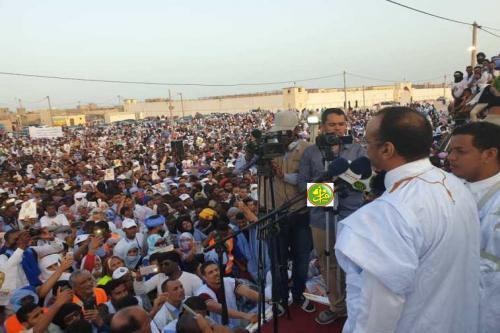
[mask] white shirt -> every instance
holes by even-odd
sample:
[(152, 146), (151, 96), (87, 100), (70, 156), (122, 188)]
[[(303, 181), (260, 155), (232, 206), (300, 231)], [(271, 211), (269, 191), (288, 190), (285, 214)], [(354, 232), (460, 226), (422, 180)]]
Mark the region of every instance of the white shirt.
[[(50, 217), (46, 215), (44, 216), (40, 219), (40, 223), (41, 227), (46, 227), (50, 229), (48, 230), (52, 230), (58, 227), (65, 226), (69, 226), (69, 222), (64, 214), (58, 214), (54, 217)], [(55, 236), (62, 241), (66, 241), (65, 240), (68, 235), (65, 233), (59, 233), (55, 234)]]
[[(158, 294), (162, 293), (161, 286), (164, 281), (169, 278), (163, 273), (158, 273), (150, 279), (146, 281), (134, 281), (134, 289), (137, 295), (144, 294), (148, 293), (156, 287)], [(195, 291), (203, 284), (201, 279), (197, 275), (183, 271), (180, 275), (179, 280), (182, 284), (185, 292), (185, 296), (188, 297), (194, 296)]]
[(49, 228), (54, 227), (52, 228), (63, 226), (69, 226), (69, 222), (64, 214), (58, 214), (54, 217), (50, 217), (46, 215), (44, 216), (40, 219), (40, 223), (41, 227), (47, 227)]
[[(497, 332), (500, 327), (500, 190), (497, 190), (479, 209), (479, 213), (481, 229), (481, 243), (480, 248), (481, 254), (480, 277), (480, 331), (482, 333)], [(500, 183), (500, 172), (489, 178), (476, 182), (467, 184), (477, 204), (497, 183)]]
[(468, 187), (472, 194), (476, 202), (477, 204), (483, 196), (484, 195), (488, 192), (490, 188), (496, 184), (498, 182), (500, 182), (500, 173), (498, 173), (493, 176), (489, 178), (476, 182), (470, 183), (466, 183), (467, 188)]
[(176, 320), (182, 310), (182, 305), (180, 309), (174, 308), (176, 307), (171, 304), (167, 302), (160, 308), (160, 309), (153, 319), (157, 326), (163, 329), (168, 324), (174, 320)]
[(116, 245), (113, 250), (113, 255), (121, 257), (119, 258), (124, 258), (127, 254), (126, 252), (131, 243), (135, 243), (138, 245), (140, 252), (143, 248), (144, 244), (144, 236), (142, 233), (138, 232), (137, 233), (134, 239), (128, 239), (125, 234)]
[(388, 172), (385, 179), (386, 192), (379, 198), (341, 221), (342, 228), (335, 247), (337, 259), (346, 273), (348, 317), (343, 332), (393, 332), (410, 333), (435, 332), (474, 333), (478, 328), (479, 242), (479, 219), (473, 198), (459, 179), (431, 165), (427, 158), (398, 167)]
[(452, 89), (452, 93), (453, 97), (458, 98), (459, 98), (462, 96), (463, 92), (468, 86), (468, 81), (465, 79), (463, 79), (463, 80), (457, 83), (453, 83)]

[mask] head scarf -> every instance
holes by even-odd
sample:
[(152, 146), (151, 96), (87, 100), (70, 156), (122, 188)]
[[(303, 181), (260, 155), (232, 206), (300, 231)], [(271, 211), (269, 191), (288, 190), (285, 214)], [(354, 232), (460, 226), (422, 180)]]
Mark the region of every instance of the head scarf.
[(25, 286), (14, 291), (14, 292), (11, 297), (10, 302), (11, 305), (14, 312), (17, 312), (21, 307), (22, 306), (21, 301), (24, 297), (29, 296), (33, 296), (35, 305), (39, 302), (39, 298), (35, 291), (31, 288), (34, 288), (30, 286)]
[[(137, 267), (137, 265), (141, 259), (140, 250), (136, 242), (133, 242), (129, 244), (129, 245), (126, 249), (124, 259), (126, 267), (133, 270)], [(127, 253), (132, 249), (137, 249), (137, 255), (133, 256), (131, 256)]]
[[(102, 272), (103, 268), (101, 258), (97, 255), (95, 255), (94, 258), (94, 266), (92, 269), (91, 273), (93, 274), (97, 272)], [(82, 270), (84, 269), (85, 261), (87, 256), (85, 256), (81, 263), (81, 265), (80, 269)], [(100, 268), (96, 268), (97, 265)]]
[(150, 235), (147, 239), (148, 249), (148, 257), (152, 254), (156, 252), (162, 247), (164, 247), (160, 245), (160, 246), (155, 245), (162, 239), (163, 239), (160, 235), (156, 234), (152, 234), (154, 235)]
[[(39, 267), (41, 271), (40, 279), (44, 282), (46, 282), (52, 275), (55, 271), (53, 270), (49, 270), (48, 267), (53, 266), (51, 265), (57, 264), (57, 266), (60, 266), (61, 262), (61, 256), (58, 254), (52, 254), (42, 258), (39, 262)], [(58, 280), (69, 280), (70, 273), (64, 272)]]
[(180, 235), (179, 240), (179, 247), (182, 252), (186, 255), (189, 254), (194, 246), (194, 237), (191, 233), (187, 232), (185, 232)]

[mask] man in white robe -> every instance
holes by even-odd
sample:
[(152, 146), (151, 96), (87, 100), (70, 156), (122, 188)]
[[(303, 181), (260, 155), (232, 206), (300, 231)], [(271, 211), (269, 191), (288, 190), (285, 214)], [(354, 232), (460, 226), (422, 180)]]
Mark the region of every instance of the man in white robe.
[(379, 198), (360, 209), (341, 222), (342, 228), (335, 247), (338, 261), (346, 273), (348, 316), (343, 332), (391, 332), (410, 333), (435, 332), (474, 333), (478, 330), (479, 274), (479, 219), (473, 198), (458, 178), (432, 166), (428, 159), (429, 152), (432, 142), (432, 129), (426, 118), (414, 110), (404, 107), (382, 109), (367, 125), (367, 153), (376, 169), (388, 171), (385, 178), (386, 192)]
[(454, 130), (450, 143), (450, 153), (448, 157), (452, 172), (457, 176), (466, 180), (469, 188), (473, 195), (479, 211), (481, 236), (480, 245), (481, 262), (480, 269), (480, 302), (479, 331), (483, 333), (496, 332), (500, 331), (500, 126), (490, 123), (483, 122), (468, 124)]

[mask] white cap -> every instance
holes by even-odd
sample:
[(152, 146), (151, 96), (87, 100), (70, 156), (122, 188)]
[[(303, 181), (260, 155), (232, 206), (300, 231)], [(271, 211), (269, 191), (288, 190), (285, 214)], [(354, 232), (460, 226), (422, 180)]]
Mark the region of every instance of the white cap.
[(128, 218), (125, 218), (122, 223), (122, 229), (127, 229), (133, 227), (137, 227), (137, 226), (136, 222), (132, 219)]
[(77, 245), (85, 241), (89, 238), (89, 234), (80, 234), (82, 235), (78, 235), (75, 240), (75, 245)]
[(191, 198), (188, 194), (185, 193), (179, 196), (179, 198), (183, 201), (184, 201)]
[(74, 194), (74, 199), (82, 199), (86, 197), (87, 193), (83, 192), (78, 192)]
[(125, 267), (120, 267), (114, 271), (112, 275), (112, 279), (115, 280), (119, 279), (124, 276), (128, 273), (129, 273), (129, 269)]
[(292, 130), (299, 124), (299, 118), (296, 112), (294, 111), (282, 111), (275, 114), (274, 123), (273, 127), (268, 131), (272, 132)]

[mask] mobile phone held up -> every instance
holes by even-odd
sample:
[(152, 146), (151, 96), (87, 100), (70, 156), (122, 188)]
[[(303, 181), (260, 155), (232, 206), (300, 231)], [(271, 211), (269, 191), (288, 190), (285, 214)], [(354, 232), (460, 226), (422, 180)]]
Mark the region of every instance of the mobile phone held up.
[(152, 274), (158, 273), (159, 269), (158, 270), (158, 266), (154, 265), (149, 265), (151, 266), (146, 266), (140, 267), (140, 271), (139, 269), (141, 275), (144, 276)]

